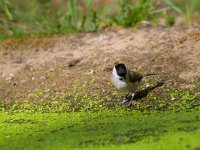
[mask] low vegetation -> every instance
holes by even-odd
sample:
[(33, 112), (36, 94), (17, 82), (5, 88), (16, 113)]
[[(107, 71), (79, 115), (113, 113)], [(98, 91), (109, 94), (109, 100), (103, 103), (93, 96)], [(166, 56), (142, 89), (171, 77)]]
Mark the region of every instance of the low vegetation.
[[(159, 20), (163, 19), (165, 23), (163, 24), (167, 27), (171, 26), (175, 23), (176, 19), (180, 16), (184, 16), (185, 22), (190, 24), (194, 22), (192, 15), (199, 12), (199, 8), (200, 2), (197, 0), (193, 0), (189, 1), (180, 3), (176, 3), (170, 0), (164, 0), (159, 2), (152, 0), (139, 0), (138, 2), (134, 2), (130, 0), (122, 0), (117, 3), (110, 3), (110, 5), (99, 7), (94, 5), (92, 0), (85, 0), (81, 1), (73, 0), (63, 1), (50, 0), (39, 1), (35, 0), (30, 2), (17, 0), (0, 0), (0, 10), (1, 14), (0, 19), (0, 38), (12, 36), (16, 37), (27, 35), (40, 34), (55, 34), (59, 33), (80, 32), (97, 31), (109, 27), (118, 25), (128, 27), (133, 27), (138, 25), (143, 20), (151, 22), (154, 24), (159, 24)], [(161, 2), (164, 6), (160, 7)], [(57, 6), (58, 3), (60, 7)]]
[(157, 112), (151, 111), (147, 113), (136, 111), (130, 111), (119, 108), (114, 110), (102, 110), (98, 112), (94, 112), (64, 113), (16, 113), (12, 112), (6, 113), (1, 112), (0, 119), (0, 125), (1, 129), (0, 140), (1, 149), (7, 150), (12, 149), (20, 150), (25, 149), (35, 150), (40, 149), (50, 150), (53, 149), (57, 150), (64, 149), (120, 149), (151, 149), (153, 150), (162, 148), (167, 149), (199, 149), (200, 124), (199, 117), (200, 112), (198, 108), (189, 111), (175, 112), (168, 111), (164, 112)]

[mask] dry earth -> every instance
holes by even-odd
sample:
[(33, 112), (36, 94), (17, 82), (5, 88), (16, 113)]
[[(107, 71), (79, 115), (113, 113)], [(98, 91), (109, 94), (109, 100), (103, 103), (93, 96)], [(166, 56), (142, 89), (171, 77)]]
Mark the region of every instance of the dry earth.
[(54, 93), (62, 94), (73, 88), (72, 81), (80, 79), (85, 83), (91, 81), (91, 76), (95, 79), (95, 83), (88, 88), (90, 90), (94, 88), (105, 94), (109, 94), (109, 89), (113, 87), (108, 84), (112, 68), (115, 63), (122, 62), (128, 65), (131, 69), (142, 72), (143, 74), (150, 73), (156, 73), (160, 74), (160, 78), (165, 81), (166, 87), (176, 80), (178, 87), (188, 89), (193, 87), (200, 88), (200, 26), (192, 26), (188, 27), (178, 26), (172, 28), (152, 27), (142, 27), (135, 29), (112, 29), (106, 30), (96, 33), (82, 33), (70, 35), (65, 35), (59, 36), (16, 39), (9, 39), (0, 41), (0, 100), (5, 103), (21, 103), (25, 101), (26, 97), (31, 97), (31, 93), (38, 91), (40, 89), (50, 89)]

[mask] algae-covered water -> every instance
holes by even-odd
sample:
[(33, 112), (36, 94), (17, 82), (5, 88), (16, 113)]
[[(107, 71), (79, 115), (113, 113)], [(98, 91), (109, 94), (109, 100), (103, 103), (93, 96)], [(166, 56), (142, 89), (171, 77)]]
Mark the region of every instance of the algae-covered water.
[(175, 112), (171, 111), (159, 112), (152, 111), (148, 112), (131, 111), (122, 109), (108, 110), (104, 110), (96, 112), (92, 112), (60, 113), (18, 113), (0, 112), (0, 149), (3, 150), (13, 149), (17, 150), (28, 149), (33, 150), (41, 149), (45, 150), (50, 149), (60, 150), (65, 149), (117, 149), (173, 149), (188, 149), (196, 150), (200, 149), (200, 111), (198, 107), (189, 111)]

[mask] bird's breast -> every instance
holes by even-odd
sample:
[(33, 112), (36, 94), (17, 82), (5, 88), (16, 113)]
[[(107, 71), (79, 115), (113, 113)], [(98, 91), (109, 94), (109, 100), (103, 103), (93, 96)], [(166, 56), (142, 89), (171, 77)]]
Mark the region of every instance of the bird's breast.
[(134, 91), (134, 90), (136, 87), (137, 86), (132, 83), (123, 81), (122, 81), (116, 78), (112, 78), (112, 82), (116, 88), (123, 92), (130, 92)]

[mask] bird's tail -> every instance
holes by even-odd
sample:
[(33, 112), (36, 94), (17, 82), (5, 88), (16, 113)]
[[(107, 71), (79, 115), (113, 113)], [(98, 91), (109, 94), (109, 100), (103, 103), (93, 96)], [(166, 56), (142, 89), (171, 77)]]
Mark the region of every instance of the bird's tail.
[(145, 80), (152, 77), (158, 77), (160, 75), (156, 74), (155, 74), (151, 73), (153, 74), (148, 74), (144, 75), (143, 80)]

